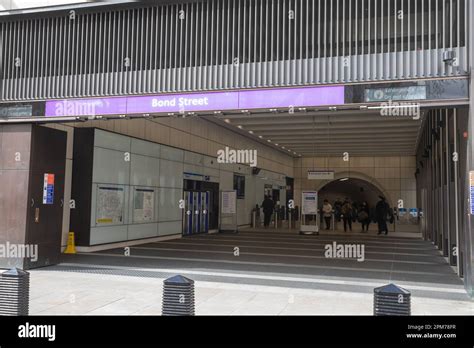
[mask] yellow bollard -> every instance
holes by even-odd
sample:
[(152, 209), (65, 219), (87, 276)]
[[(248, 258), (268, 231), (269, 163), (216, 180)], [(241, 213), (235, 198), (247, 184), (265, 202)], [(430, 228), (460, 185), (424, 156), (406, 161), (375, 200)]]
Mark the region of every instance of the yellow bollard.
[(68, 236), (67, 247), (64, 252), (66, 254), (76, 254), (75, 241), (74, 232), (69, 232)]

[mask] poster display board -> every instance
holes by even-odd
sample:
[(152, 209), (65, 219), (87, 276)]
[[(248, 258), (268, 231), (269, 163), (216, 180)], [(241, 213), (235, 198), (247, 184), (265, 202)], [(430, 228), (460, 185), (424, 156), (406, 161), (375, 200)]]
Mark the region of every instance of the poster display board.
[(317, 215), (318, 215), (318, 191), (303, 191), (302, 194), (301, 213), (301, 217), (300, 234), (318, 234), (319, 230), (318, 221)]
[(234, 189), (233, 191), (220, 191), (220, 203), (219, 226), (219, 232), (237, 232), (238, 228), (237, 221), (237, 193)]
[(97, 188), (96, 220), (97, 225), (110, 225), (123, 224), (124, 208), (124, 187), (116, 187), (100, 185)]
[(133, 206), (133, 222), (139, 223), (143, 223), (150, 222), (154, 220), (154, 209), (155, 205), (154, 203), (155, 195), (155, 191), (152, 189), (136, 188), (134, 189)]
[(236, 203), (237, 195), (236, 191), (223, 191), (222, 194), (222, 206), (221, 213), (224, 214), (235, 214), (236, 212)]
[(303, 192), (302, 193), (302, 214), (305, 215), (316, 215), (318, 211), (318, 207), (317, 192), (313, 191), (309, 192), (310, 191), (305, 191)]

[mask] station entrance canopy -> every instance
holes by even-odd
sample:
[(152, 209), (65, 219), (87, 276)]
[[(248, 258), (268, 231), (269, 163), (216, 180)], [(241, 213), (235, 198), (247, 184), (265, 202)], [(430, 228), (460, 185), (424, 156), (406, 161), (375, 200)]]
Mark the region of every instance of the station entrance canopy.
[(61, 122), (74, 121), (78, 118), (104, 117), (106, 118), (172, 116), (178, 114), (204, 114), (226, 112), (258, 112), (279, 111), (286, 112), (290, 109), (297, 111), (313, 111), (337, 109), (338, 110), (358, 110), (362, 106), (376, 109), (382, 103), (389, 101), (408, 101), (420, 103), (420, 105), (460, 105), (468, 103), (468, 80), (464, 78), (453, 79), (414, 81), (399, 83), (386, 83), (307, 87), (267, 88), (239, 90), (181, 93), (177, 94), (171, 93), (153, 95), (60, 99), (37, 102), (0, 103), (0, 123), (46, 121)]
[(98, 115), (135, 114), (158, 114), (190, 112), (239, 110), (246, 109), (284, 108), (291, 105), (304, 106), (319, 106), (344, 104), (344, 87), (336, 86), (334, 87), (318, 87), (283, 89), (252, 90), (238, 91), (183, 94), (168, 94), (152, 96), (125, 97), (75, 100), (55, 100), (46, 102), (45, 116), (81, 116), (84, 108), (91, 107), (88, 111)]

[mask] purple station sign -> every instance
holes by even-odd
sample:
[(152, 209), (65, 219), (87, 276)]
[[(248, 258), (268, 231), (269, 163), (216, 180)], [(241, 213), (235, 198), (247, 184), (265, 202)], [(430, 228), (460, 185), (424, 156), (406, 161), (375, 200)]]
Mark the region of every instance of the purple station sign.
[(46, 100), (45, 116), (51, 117), (62, 116), (83, 116), (172, 113), (212, 111), (242, 110), (302, 107), (334, 106), (344, 104), (344, 86), (330, 86), (325, 87), (280, 88), (276, 89), (244, 90), (236, 91), (177, 94), (165, 94), (149, 96), (139, 96), (79, 99)]

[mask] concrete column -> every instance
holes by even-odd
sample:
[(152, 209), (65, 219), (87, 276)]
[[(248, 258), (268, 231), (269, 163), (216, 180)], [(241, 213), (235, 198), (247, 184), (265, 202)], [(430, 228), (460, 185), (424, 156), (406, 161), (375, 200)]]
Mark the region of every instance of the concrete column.
[[(474, 5), (469, 1), (469, 16), (468, 14), (470, 28), (469, 33), (469, 69), (471, 74), (470, 87), (470, 102), (468, 128), (468, 137), (466, 185), (464, 189), (465, 198), (468, 204), (468, 210), (470, 210), (471, 203), (470, 198), (469, 171), (474, 171), (474, 161), (473, 159), (474, 153), (474, 80), (472, 74), (474, 66), (474, 35), (471, 34), (474, 33)], [(468, 212), (464, 212), (467, 222), (466, 220), (464, 231), (464, 260), (465, 266), (464, 268), (465, 284), (466, 289), (469, 294), (474, 297), (474, 216)]]
[[(7, 243), (14, 244), (25, 244), (27, 224), (28, 190), (30, 171), (30, 158), (31, 146), (32, 126), (28, 124), (22, 125), (6, 125), (0, 126), (0, 245), (7, 246)], [(17, 258), (5, 258), (0, 254), (0, 268), (9, 268), (14, 267), (23, 268), (23, 259)]]

